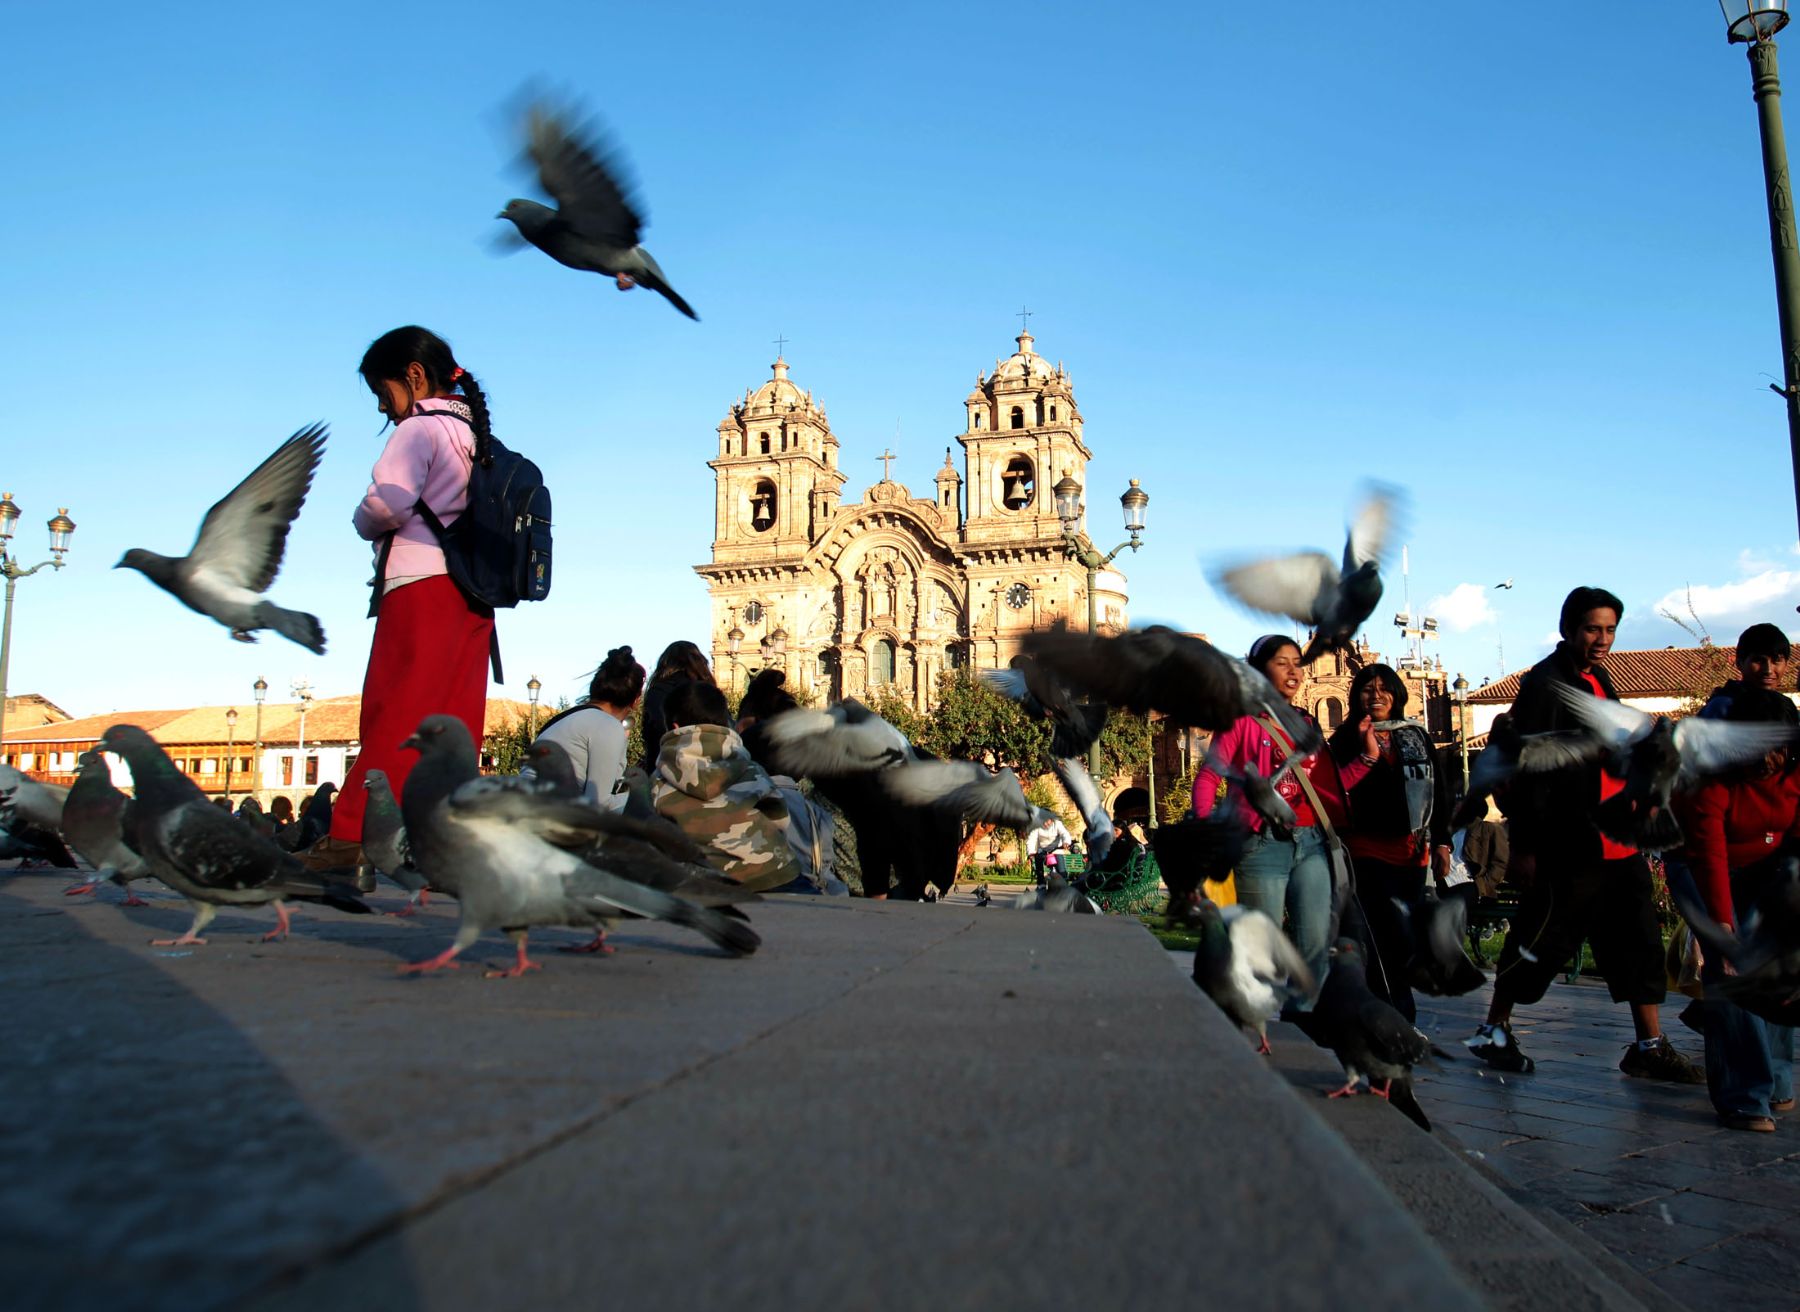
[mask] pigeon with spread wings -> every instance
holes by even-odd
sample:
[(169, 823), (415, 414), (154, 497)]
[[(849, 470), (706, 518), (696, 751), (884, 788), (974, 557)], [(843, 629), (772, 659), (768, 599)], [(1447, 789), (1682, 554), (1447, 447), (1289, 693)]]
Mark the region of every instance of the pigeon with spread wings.
[(325, 635), (315, 616), (281, 607), (263, 597), (280, 570), (290, 527), (301, 509), (324, 450), (328, 429), (317, 423), (294, 434), (206, 514), (194, 544), (186, 556), (170, 557), (138, 547), (127, 551), (115, 567), (136, 569), (190, 608), (225, 625), (238, 641), (254, 642), (257, 630), (271, 629), (318, 654), (325, 652)]

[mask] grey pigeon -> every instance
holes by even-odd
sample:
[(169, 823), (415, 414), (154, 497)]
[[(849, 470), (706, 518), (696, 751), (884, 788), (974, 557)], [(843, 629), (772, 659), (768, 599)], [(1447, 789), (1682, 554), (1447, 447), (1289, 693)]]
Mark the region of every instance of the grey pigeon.
[(1050, 755), (1057, 758), (1071, 758), (1086, 753), (1105, 727), (1109, 712), (1105, 705), (1077, 702), (1065, 686), (1028, 656), (1022, 654), (1013, 657), (1007, 670), (981, 671), (981, 680), (1013, 701), (1018, 702), (1028, 715), (1049, 720), (1053, 727)]
[(103, 754), (90, 750), (79, 755), (77, 776), (63, 805), (63, 832), (70, 845), (95, 868), (95, 877), (63, 890), (67, 897), (92, 892), (104, 878), (126, 890), (124, 905), (135, 906), (148, 905), (129, 888), (130, 881), (152, 875), (149, 864), (124, 844), (121, 829), (122, 816), (129, 799), (111, 783), (110, 769)]
[(1026, 833), (1054, 814), (1028, 801), (1016, 774), (1007, 767), (994, 772), (978, 762), (962, 760), (928, 761), (910, 761), (884, 772), (881, 779), (888, 794), (903, 805), (926, 806), (954, 813), (968, 820), (989, 822)]
[(552, 797), (575, 798), (582, 796), (584, 791), (582, 782), (576, 774), (572, 759), (565, 748), (558, 742), (540, 738), (532, 744), (526, 753), (526, 763), (520, 774), (535, 779), (540, 791)]
[(430, 901), (427, 881), (411, 862), (400, 804), (394, 797), (385, 771), (372, 767), (363, 777), (366, 797), (361, 839), (364, 855), (374, 868), (410, 894), (405, 906), (389, 914), (401, 917), (411, 916)]
[(1411, 988), (1432, 996), (1461, 996), (1485, 984), (1486, 976), (1468, 957), (1466, 946), (1468, 904), (1459, 897), (1440, 899), (1428, 892), (1415, 903), (1399, 898), (1391, 899), (1413, 947), (1408, 973)]
[(1315, 551), (1238, 562), (1214, 570), (1213, 582), (1246, 607), (1265, 613), (1283, 615), (1311, 627), (1315, 631), (1300, 659), (1307, 665), (1325, 651), (1346, 647), (1380, 602), (1383, 589), (1379, 565), (1388, 543), (1401, 499), (1397, 489), (1372, 485), (1349, 526), (1340, 567), (1327, 553)]
[(1488, 745), (1478, 754), (1470, 768), (1468, 788), (1450, 821), (1453, 829), (1464, 828), (1485, 816), (1488, 797), (1520, 774), (1540, 773), (1591, 762), (1606, 754), (1606, 747), (1598, 738), (1582, 730), (1563, 730), (1522, 735), (1514, 728), (1510, 714), (1498, 717), (1490, 730)]
[(1332, 959), (1313, 1011), (1297, 1015), (1296, 1020), (1313, 1041), (1332, 1050), (1346, 1073), (1346, 1083), (1329, 1095), (1334, 1098), (1355, 1095), (1365, 1079), (1371, 1092), (1379, 1094), (1428, 1132), (1431, 1127), (1411, 1088), (1411, 1067), (1430, 1055), (1430, 1041), (1387, 1002), (1376, 996), (1368, 986), (1361, 947), (1354, 939), (1338, 938), (1332, 949)]
[(1045, 888), (1028, 890), (1013, 902), (1013, 908), (1020, 910), (1039, 910), (1057, 913), (1100, 914), (1098, 906), (1085, 893), (1056, 873), (1050, 873)]
[(324, 632), (316, 616), (280, 607), (263, 596), (281, 567), (290, 526), (299, 513), (324, 450), (328, 429), (317, 423), (294, 434), (206, 514), (189, 555), (171, 558), (139, 547), (127, 551), (115, 567), (137, 569), (191, 609), (222, 623), (238, 641), (255, 642), (256, 630), (270, 629), (320, 655), (326, 650)]
[(1100, 792), (1081, 760), (1069, 757), (1052, 759), (1052, 769), (1081, 814), (1085, 825), (1083, 841), (1090, 864), (1097, 864), (1105, 859), (1117, 835)]
[(1671, 888), (1677, 907), (1706, 952), (1731, 963), (1732, 971), (1709, 987), (1708, 995), (1720, 997), (1771, 1023), (1790, 1026), (1800, 1024), (1800, 856), (1790, 847), (1733, 880), (1734, 911), (1740, 924), (1734, 930), (1716, 922), (1687, 890)]
[(1685, 840), (1670, 804), (1672, 792), (1689, 790), (1705, 778), (1760, 759), (1773, 750), (1792, 746), (1800, 735), (1791, 725), (1767, 722), (1744, 722), (1690, 717), (1671, 722), (1557, 682), (1551, 688), (1577, 722), (1612, 755), (1612, 772), (1624, 779), (1624, 788), (1594, 810), (1593, 819), (1604, 835), (1648, 853), (1678, 846)]
[(0, 763), (0, 832), (6, 836), (0, 847), (0, 859), (22, 858), (26, 860), (43, 861), (58, 868), (71, 869), (78, 865), (65, 842), (61, 829), (63, 808), (68, 792), (68, 788), (40, 783), (7, 764)]
[(644, 222), (641, 207), (630, 197), (617, 151), (566, 122), (558, 111), (538, 103), (527, 114), (527, 147), (543, 190), (557, 202), (557, 208), (519, 197), (509, 201), (497, 217), (512, 222), (522, 238), (567, 267), (613, 277), (621, 291), (638, 284), (658, 292), (689, 319), (699, 319), (691, 306), (673, 290), (654, 258), (639, 244)]
[(780, 773), (797, 778), (831, 778), (872, 772), (919, 759), (911, 743), (897, 728), (853, 697), (821, 709), (799, 708), (782, 712), (765, 721), (764, 734)]
[(1271, 1052), (1266, 1035), (1267, 1022), (1289, 998), (1311, 996), (1316, 984), (1298, 951), (1269, 915), (1240, 905), (1221, 908), (1207, 898), (1199, 903), (1200, 940), (1196, 949), (1193, 976), (1197, 986), (1241, 1028), (1251, 1030), (1259, 1036), (1258, 1052), (1265, 1055)]
[(1201, 908), (1203, 882), (1220, 882), (1232, 871), (1246, 848), (1252, 833), (1235, 813), (1235, 808), (1219, 807), (1206, 817), (1190, 816), (1173, 824), (1162, 824), (1149, 832), (1149, 843), (1169, 894), (1167, 917), (1172, 924), (1196, 921)]
[(475, 746), (466, 726), (453, 715), (428, 716), (405, 745), (421, 753), (403, 791), (402, 811), (415, 864), (431, 883), (458, 897), (461, 915), (454, 942), (439, 956), (402, 968), (407, 974), (455, 967), (454, 959), (490, 927), (504, 930), (518, 948), (515, 966), (493, 974), (510, 978), (540, 967), (527, 957), (527, 934), (534, 925), (561, 925), (602, 929), (624, 911), (694, 928), (730, 953), (749, 954), (760, 939), (742, 922), (602, 869), (555, 844), (592, 829), (594, 809), (479, 776)]
[(123, 757), (132, 771), (135, 795), (124, 810), (120, 824), (125, 845), (145, 859), (156, 876), (187, 898), (196, 913), (190, 927), (179, 939), (151, 941), (154, 946), (181, 946), (206, 943), (198, 934), (214, 918), (218, 906), (274, 905), (279, 922), (263, 941), (286, 938), (291, 924), (286, 899), (315, 900), (348, 912), (366, 914), (370, 909), (357, 899), (335, 891), (299, 865), (294, 858), (218, 809), (140, 727), (114, 724), (101, 736), (100, 747)]
[(1040, 666), (1069, 685), (1108, 704), (1141, 714), (1157, 710), (1179, 725), (1223, 731), (1244, 716), (1272, 714), (1303, 758), (1322, 744), (1321, 731), (1282, 698), (1263, 675), (1243, 661), (1222, 652), (1204, 640), (1160, 625), (1112, 636), (1080, 634), (1061, 628), (1024, 636), (1023, 647)]

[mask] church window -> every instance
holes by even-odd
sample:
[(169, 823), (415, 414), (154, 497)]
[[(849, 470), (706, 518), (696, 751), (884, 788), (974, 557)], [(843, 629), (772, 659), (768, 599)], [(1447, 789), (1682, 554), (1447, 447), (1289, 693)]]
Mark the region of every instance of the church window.
[(748, 434), (740, 436), (739, 445), (739, 455), (748, 455)]
[(1013, 429), (1021, 429), (1025, 426), (1024, 419), (1024, 413), (1022, 407), (1014, 406), (1010, 412), (1010, 427)]
[(1057, 419), (1058, 413), (1056, 405), (1052, 404), (1049, 409), (1049, 418), (1053, 421)]
[(944, 655), (945, 667), (951, 670), (961, 670), (965, 664), (963, 647), (958, 643), (951, 643), (946, 646)]
[(984, 429), (984, 415), (977, 411), (974, 417), (974, 429), (979, 430)]
[(1003, 471), (1001, 479), (1001, 503), (1008, 511), (1018, 511), (1031, 505), (1035, 494), (1035, 472), (1029, 457), (1017, 455), (1010, 459)]
[(769, 454), (771, 450), (770, 436), (767, 432), (759, 433), (760, 454)]
[(1044, 422), (1044, 402), (1040, 397), (1035, 404), (1036, 418), (1035, 422), (1041, 426)]
[(765, 532), (774, 526), (776, 519), (776, 487), (768, 479), (758, 480), (752, 491), (750, 499), (750, 527), (756, 532)]
[(879, 639), (874, 646), (871, 663), (871, 685), (876, 686), (884, 686), (895, 682), (897, 653), (895, 643), (888, 639)]
[(1333, 696), (1326, 699), (1322, 708), (1326, 725), (1330, 729), (1335, 729), (1342, 724), (1344, 717), (1344, 703), (1338, 698)]

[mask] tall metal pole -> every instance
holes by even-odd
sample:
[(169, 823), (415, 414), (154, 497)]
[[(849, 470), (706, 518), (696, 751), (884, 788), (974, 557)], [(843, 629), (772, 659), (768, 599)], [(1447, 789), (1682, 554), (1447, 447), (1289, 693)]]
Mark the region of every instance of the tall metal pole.
[(10, 655), (10, 639), (16, 578), (1, 552), (0, 563), (7, 566), (4, 593), (4, 616), (0, 623), (0, 759), (4, 758), (4, 735), (6, 712), (6, 699), (9, 686), (8, 676)]
[(1771, 39), (1752, 42), (1747, 47), (1758, 114), (1768, 206), (1785, 382), (1780, 390), (1786, 402), (1797, 514), (1800, 521), (1800, 301), (1800, 248), (1797, 244), (1793, 200), (1781, 113), (1776, 44)]

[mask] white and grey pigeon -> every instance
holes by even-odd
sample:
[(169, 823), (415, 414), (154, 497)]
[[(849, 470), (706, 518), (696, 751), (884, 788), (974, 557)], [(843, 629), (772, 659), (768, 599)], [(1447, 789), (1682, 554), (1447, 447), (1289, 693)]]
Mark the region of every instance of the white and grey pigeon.
[(1595, 809), (1593, 819), (1604, 835), (1648, 853), (1678, 846), (1685, 840), (1670, 803), (1672, 792), (1689, 790), (1705, 778), (1754, 761), (1779, 748), (1791, 748), (1800, 737), (1794, 728), (1780, 723), (1731, 721), (1690, 717), (1674, 720), (1655, 717), (1616, 701), (1596, 697), (1559, 682), (1551, 687), (1568, 712), (1612, 756), (1611, 772), (1623, 778), (1625, 787)]
[(65, 841), (61, 829), (63, 809), (69, 789), (65, 787), (40, 783), (10, 765), (0, 762), (0, 849), (4, 854), (0, 859), (20, 858), (45, 861), (58, 868), (73, 869), (77, 864)]
[(510, 200), (497, 217), (514, 223), (521, 237), (567, 267), (613, 277), (621, 291), (640, 285), (662, 294), (679, 312), (696, 321), (699, 316), (673, 289), (652, 255), (639, 244), (644, 223), (642, 207), (630, 197), (620, 156), (594, 134), (584, 139), (581, 130), (569, 124), (561, 112), (540, 103), (528, 109), (526, 124), (527, 149), (536, 167), (540, 185), (556, 201), (556, 209), (522, 197)]
[(1501, 716), (1491, 727), (1488, 744), (1471, 763), (1467, 792), (1450, 819), (1453, 830), (1463, 828), (1485, 816), (1488, 796), (1508, 783), (1518, 774), (1540, 773), (1593, 762), (1608, 750), (1600, 740), (1583, 730), (1563, 730), (1521, 735), (1514, 728), (1510, 716)]
[(1052, 769), (1082, 816), (1085, 827), (1083, 842), (1090, 865), (1104, 861), (1117, 836), (1101, 793), (1081, 760), (1070, 757), (1052, 759)]
[(387, 914), (398, 917), (410, 917), (429, 903), (429, 887), (424, 877), (411, 862), (400, 804), (394, 796), (385, 771), (373, 767), (366, 772), (363, 786), (367, 794), (361, 836), (364, 855), (375, 870), (409, 893), (409, 899), (403, 907)]
[(322, 624), (313, 615), (280, 607), (264, 596), (280, 569), (290, 528), (301, 509), (324, 450), (328, 429), (317, 423), (294, 434), (206, 514), (189, 554), (175, 558), (137, 547), (127, 551), (115, 567), (136, 569), (190, 608), (225, 625), (239, 642), (256, 642), (255, 632), (270, 629), (320, 655), (326, 650)]
[(557, 845), (592, 831), (595, 812), (581, 803), (544, 796), (516, 783), (479, 777), (475, 746), (466, 726), (454, 715), (428, 716), (405, 745), (421, 754), (403, 789), (402, 810), (414, 863), (432, 884), (459, 898), (460, 920), (453, 943), (439, 956), (402, 968), (406, 974), (456, 967), (455, 958), (489, 929), (503, 929), (517, 946), (516, 965), (490, 975), (510, 978), (541, 967), (527, 957), (527, 936), (531, 927), (551, 925), (602, 929), (625, 912), (694, 928), (731, 954), (748, 955), (761, 943), (757, 935), (742, 921), (602, 869)]
[(1258, 1034), (1258, 1052), (1267, 1056), (1271, 1052), (1266, 1035), (1267, 1022), (1289, 998), (1310, 997), (1316, 986), (1303, 958), (1274, 920), (1264, 913), (1238, 904), (1222, 908), (1209, 899), (1200, 900), (1198, 910), (1200, 936), (1195, 955), (1193, 975), (1196, 985), (1240, 1027)]
[(120, 819), (125, 843), (146, 860), (157, 877), (187, 898), (196, 913), (188, 930), (176, 940), (152, 940), (153, 946), (181, 946), (206, 943), (199, 935), (221, 906), (273, 905), (278, 917), (277, 928), (263, 937), (265, 941), (286, 938), (290, 929), (287, 899), (316, 900), (354, 914), (367, 914), (370, 909), (358, 899), (336, 890), (306, 869), (292, 856), (215, 806), (147, 733), (133, 725), (113, 725), (101, 736), (100, 747), (123, 757), (132, 771), (134, 794)]
[(1048, 876), (1046, 888), (1030, 889), (1013, 901), (1013, 910), (1039, 910), (1056, 913), (1100, 914), (1099, 907), (1083, 892), (1055, 872)]
[(765, 737), (782, 773), (796, 778), (832, 778), (874, 772), (919, 759), (911, 743), (897, 728), (854, 697), (820, 709), (804, 708), (790, 709), (767, 719)]
[(68, 843), (96, 869), (93, 877), (64, 890), (65, 895), (74, 896), (93, 892), (103, 880), (115, 883), (127, 893), (122, 905), (139, 906), (148, 904), (130, 889), (130, 882), (153, 874), (148, 862), (125, 845), (122, 835), (122, 817), (129, 800), (113, 783), (104, 755), (94, 750), (79, 755), (77, 776), (63, 805), (63, 831)]
[(1326, 651), (1347, 646), (1380, 602), (1383, 589), (1380, 568), (1402, 500), (1398, 489), (1372, 484), (1349, 526), (1340, 564), (1321, 550), (1240, 561), (1215, 568), (1211, 580), (1240, 603), (1258, 612), (1286, 616), (1315, 630), (1301, 658), (1308, 664)]
[(1025, 834), (1055, 814), (1027, 800), (1015, 771), (1004, 767), (995, 772), (979, 762), (963, 760), (908, 761), (882, 773), (883, 787), (894, 800), (907, 805), (926, 806), (955, 813), (971, 821), (993, 823)]

